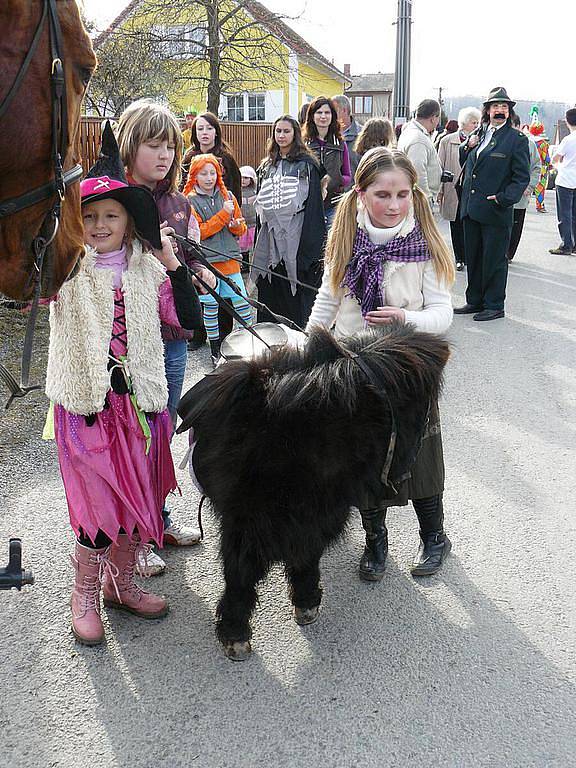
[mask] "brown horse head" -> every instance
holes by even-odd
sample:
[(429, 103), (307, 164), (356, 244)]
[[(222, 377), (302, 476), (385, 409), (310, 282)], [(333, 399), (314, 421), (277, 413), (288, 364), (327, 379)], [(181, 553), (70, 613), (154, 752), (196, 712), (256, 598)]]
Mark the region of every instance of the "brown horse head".
[[(26, 74), (0, 122), (0, 201), (19, 196), (54, 179), (52, 151), (52, 101), (50, 79), (52, 63), (47, 22)], [(34, 287), (33, 240), (39, 234), (49, 236), (53, 229), (52, 221), (45, 219), (58, 196), (54, 193), (49, 198), (0, 220), (0, 292), (15, 299), (29, 299)], [(83, 25), (75, 0), (55, 0), (62, 33), (62, 50), (60, 54), (64, 68), (67, 100), (68, 142), (63, 160), (64, 171), (72, 168), (79, 160), (79, 124), (83, 96), (96, 62), (90, 39)], [(0, 72), (0, 102), (9, 92), (29, 48), (43, 12), (44, 0), (3, 0), (0, 4), (0, 57), (3, 63)], [(68, 187), (62, 207), (58, 232), (45, 257), (42, 281), (42, 296), (50, 296), (57, 292), (84, 251), (79, 187), (78, 182)]]

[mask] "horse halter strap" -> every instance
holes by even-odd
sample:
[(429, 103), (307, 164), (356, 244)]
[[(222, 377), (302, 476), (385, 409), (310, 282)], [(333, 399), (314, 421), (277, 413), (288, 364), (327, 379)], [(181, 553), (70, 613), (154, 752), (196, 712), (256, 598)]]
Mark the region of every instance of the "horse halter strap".
[(54, 179), (24, 194), (11, 198), (0, 203), (0, 217), (11, 215), (52, 196), (56, 192), (59, 196), (51, 212), (54, 219), (59, 216), (61, 204), (64, 199), (66, 187), (80, 180), (82, 173), (82, 166), (78, 164), (67, 171), (63, 171), (62, 165), (68, 142), (67, 104), (65, 78), (61, 55), (63, 50), (61, 29), (56, 7), (56, 0), (44, 0), (42, 14), (27, 54), (9, 91), (0, 105), (0, 120), (4, 117), (11, 102), (21, 86), (36, 51), (48, 18), (51, 59), (51, 120), (52, 142), (51, 154), (54, 171)]
[(27, 326), (22, 358), (21, 380), (19, 385), (4, 366), (0, 363), (0, 377), (12, 392), (7, 404), (7, 409), (15, 397), (23, 397), (30, 391), (40, 387), (28, 385), (35, 322), (41, 290), (41, 275), (45, 252), (57, 234), (62, 206), (68, 186), (80, 180), (82, 173), (82, 166), (78, 164), (64, 173), (63, 163), (68, 144), (68, 119), (65, 76), (62, 60), (63, 50), (61, 29), (56, 6), (56, 0), (44, 0), (41, 16), (28, 51), (10, 89), (0, 105), (0, 120), (4, 117), (11, 102), (21, 86), (36, 51), (48, 18), (51, 61), (51, 158), (54, 171), (54, 179), (28, 192), (0, 203), (0, 218), (14, 214), (57, 194), (54, 204), (46, 215), (43, 225), (51, 217), (53, 224), (49, 237), (39, 235), (33, 240), (34, 268), (29, 280), (36, 283), (34, 297)]

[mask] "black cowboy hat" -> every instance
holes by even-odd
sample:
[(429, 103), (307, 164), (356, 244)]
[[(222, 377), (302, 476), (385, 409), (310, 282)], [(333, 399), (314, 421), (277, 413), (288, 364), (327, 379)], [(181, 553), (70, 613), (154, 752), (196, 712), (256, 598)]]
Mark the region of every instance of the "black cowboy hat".
[(491, 90), (487, 98), (483, 103), (485, 106), (494, 103), (507, 102), (511, 107), (515, 107), (516, 102), (510, 99), (505, 88), (501, 86), (500, 87), (496, 87)]
[(109, 121), (107, 121), (102, 134), (102, 143), (98, 159), (81, 183), (81, 204), (107, 199), (114, 199), (123, 205), (134, 220), (136, 232), (140, 238), (150, 243), (154, 249), (162, 249), (160, 234), (160, 223), (157, 205), (150, 191), (142, 187), (128, 185), (117, 142)]

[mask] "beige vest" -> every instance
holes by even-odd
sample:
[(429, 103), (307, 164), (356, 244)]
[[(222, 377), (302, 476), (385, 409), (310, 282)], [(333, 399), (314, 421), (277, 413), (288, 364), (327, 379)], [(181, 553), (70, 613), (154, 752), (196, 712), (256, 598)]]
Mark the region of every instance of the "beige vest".
[[(77, 275), (62, 286), (55, 301), (50, 304), (50, 339), (46, 380), (46, 395), (72, 413), (86, 415), (102, 411), (106, 394), (110, 388), (109, 359), (108, 355), (114, 316), (114, 293), (111, 270), (95, 268), (96, 252), (88, 246)], [(160, 286), (166, 278), (165, 269), (152, 253), (144, 253), (140, 242), (134, 239), (126, 270), (122, 278), (122, 291), (124, 295), (128, 345), (127, 354), (127, 366), (138, 403), (145, 412), (160, 412), (166, 408), (168, 394), (164, 366), (164, 351), (160, 327), (158, 292)]]

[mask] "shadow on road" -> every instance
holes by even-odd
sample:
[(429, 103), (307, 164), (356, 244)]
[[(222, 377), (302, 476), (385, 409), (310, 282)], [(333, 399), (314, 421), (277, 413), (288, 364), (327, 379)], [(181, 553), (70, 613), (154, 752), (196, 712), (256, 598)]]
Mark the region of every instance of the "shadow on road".
[[(416, 583), (393, 561), (381, 586), (366, 586), (357, 580), (353, 565), (356, 553), (347, 542), (325, 559), (324, 570), (327, 593), (320, 622), (312, 627), (298, 628), (289, 621), (288, 601), (278, 593), (279, 579), (265, 602), (276, 601), (276, 615), (263, 605), (258, 618), (254, 657), (242, 666), (225, 660), (216, 645), (212, 629), (212, 615), (198, 591), (185, 587), (177, 597), (172, 616), (157, 629), (122, 616), (109, 619), (114, 640), (110, 650), (78, 652), (96, 698), (94, 711), (116, 767), (131, 768), (136, 761), (143, 765), (193, 765), (228, 767), (247, 766), (300, 766), (405, 765), (424, 751), (443, 756), (443, 766), (566, 765), (576, 724), (573, 706), (576, 690), (553, 663), (537, 650), (504, 607), (484, 596), (456, 555), (449, 559), (443, 578)], [(275, 637), (264, 625), (273, 619)]]

